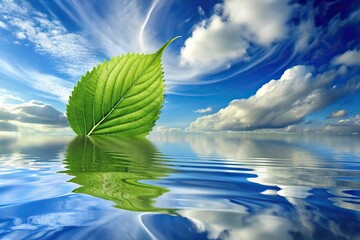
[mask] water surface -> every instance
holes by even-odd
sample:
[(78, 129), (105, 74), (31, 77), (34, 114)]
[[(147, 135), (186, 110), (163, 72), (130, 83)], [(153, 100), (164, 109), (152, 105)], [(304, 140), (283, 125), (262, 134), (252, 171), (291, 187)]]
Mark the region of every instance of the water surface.
[(146, 139), (97, 137), (89, 138), (50, 136), (46, 137), (0, 136), (0, 239), (277, 239), (360, 239), (360, 138), (356, 136), (338, 136), (271, 134), (229, 134), (155, 134)]

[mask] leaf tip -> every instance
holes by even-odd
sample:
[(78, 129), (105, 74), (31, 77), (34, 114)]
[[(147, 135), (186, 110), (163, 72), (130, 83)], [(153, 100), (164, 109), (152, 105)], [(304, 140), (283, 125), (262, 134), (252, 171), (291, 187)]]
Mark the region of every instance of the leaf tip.
[(167, 41), (157, 52), (158, 54), (159, 52), (161, 56), (162, 54), (167, 47), (174, 41), (179, 38), (181, 38), (181, 36), (177, 36)]

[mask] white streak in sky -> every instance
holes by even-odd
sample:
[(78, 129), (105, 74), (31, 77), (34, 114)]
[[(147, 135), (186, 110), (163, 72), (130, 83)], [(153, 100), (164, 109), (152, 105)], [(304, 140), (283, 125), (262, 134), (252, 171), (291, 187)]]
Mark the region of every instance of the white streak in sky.
[(155, 0), (151, 6), (148, 12), (144, 22), (142, 26), (141, 27), (140, 33), (139, 36), (139, 42), (141, 49), (142, 52), (145, 52), (144, 40), (143, 36), (145, 28), (152, 13), (157, 4), (158, 4), (159, 0)]

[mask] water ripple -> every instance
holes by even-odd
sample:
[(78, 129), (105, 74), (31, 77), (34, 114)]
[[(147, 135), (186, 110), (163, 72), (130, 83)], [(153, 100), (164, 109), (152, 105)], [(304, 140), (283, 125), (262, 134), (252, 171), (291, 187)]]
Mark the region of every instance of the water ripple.
[(0, 238), (32, 239), (39, 238), (63, 239), (70, 236), (77, 239), (113, 239), (120, 235), (127, 239), (242, 239), (357, 239), (360, 235), (360, 142), (357, 136), (345, 137), (247, 134), (151, 135), (150, 140), (100, 137), (65, 139), (45, 139), (32, 142), (27, 139), (7, 139), (0, 143)]

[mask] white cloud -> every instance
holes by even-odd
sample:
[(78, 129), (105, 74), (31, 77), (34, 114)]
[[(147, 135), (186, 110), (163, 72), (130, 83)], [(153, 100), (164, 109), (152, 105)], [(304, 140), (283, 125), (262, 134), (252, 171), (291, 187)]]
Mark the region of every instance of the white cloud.
[(360, 135), (360, 115), (356, 115), (346, 119), (342, 119), (335, 123), (332, 123), (325, 126), (324, 131), (329, 133), (338, 134), (353, 134)]
[(331, 114), (327, 116), (328, 119), (335, 118), (337, 118), (345, 116), (347, 114), (345, 110), (342, 109), (337, 111), (331, 113)]
[(333, 81), (337, 73), (333, 71), (326, 72), (315, 76), (311, 75), (312, 67), (298, 65), (285, 71), (279, 80), (272, 80), (261, 87), (254, 95), (247, 99), (233, 100), (228, 106), (213, 114), (201, 117), (192, 122), (188, 129), (192, 131), (208, 131), (231, 130), (251, 130), (265, 128), (282, 128), (300, 122), (309, 114), (319, 110), (347, 94), (360, 88), (360, 85), (355, 78), (339, 86), (333, 86)]
[[(26, 35), (22, 32), (18, 32), (17, 34), (16, 32), (16, 36), (15, 34), (16, 38), (17, 38), (21, 40), (24, 39), (26, 39)], [(19, 41), (17, 42), (21, 44)]]
[(222, 65), (227, 61), (236, 59), (240, 57), (244, 57), (249, 44), (244, 38), (243, 35), (238, 33), (238, 26), (230, 23), (223, 22), (220, 16), (213, 15), (208, 23), (204, 21), (196, 27), (192, 34), (192, 36), (185, 41), (185, 45), (181, 50), (181, 61), (183, 65), (187, 64), (205, 66), (216, 64), (218, 67)]
[(342, 118), (335, 122), (333, 121), (329, 123), (319, 122), (301, 123), (289, 126), (283, 129), (285, 131), (291, 133), (295, 132), (300, 133), (321, 133), (335, 135), (360, 135), (360, 115), (356, 115), (354, 116), (350, 116), (347, 118)]
[[(159, 31), (166, 32), (171, 30), (167, 29), (161, 30), (158, 26), (168, 21), (166, 15), (171, 14), (169, 11), (169, 2), (157, 0), (144, 2), (139, 0), (127, 1), (111, 1), (107, 0), (103, 1), (102, 6), (103, 11), (99, 12), (97, 6), (85, 0), (70, 0), (66, 3), (62, 1), (56, 1), (59, 7), (88, 34), (89, 34), (99, 49), (103, 50), (108, 57), (112, 57), (122, 53), (133, 52), (154, 52), (165, 43), (163, 39), (160, 43), (157, 38)], [(198, 76), (205, 73), (208, 69), (200, 69), (196, 67), (179, 66), (178, 53), (171, 51), (175, 43), (169, 46), (165, 52), (163, 57), (164, 71), (166, 82), (166, 89), (167, 93), (175, 94), (175, 84), (197, 84), (202, 80), (198, 80)], [(176, 33), (166, 34), (174, 37)]]
[(286, 23), (289, 18), (291, 10), (290, 6), (287, 0), (260, 0), (256, 1), (250, 0), (244, 0), (240, 1), (236, 0), (225, 0), (223, 8), (224, 15), (229, 17), (229, 21), (240, 25), (244, 25), (245, 27), (251, 34), (253, 39), (260, 44), (266, 45), (270, 44), (279, 39), (286, 37), (287, 31), (287, 27)]
[(17, 103), (21, 103), (25, 101), (23, 99), (8, 92), (7, 90), (3, 89), (0, 88), (0, 106), (5, 107), (12, 106), (14, 102)]
[(19, 65), (17, 64), (13, 64), (9, 61), (4, 60), (0, 56), (0, 72), (1, 72), (16, 80), (21, 80), (35, 89), (44, 92), (48, 98), (52, 95), (59, 99), (63, 102), (67, 102), (69, 96), (73, 88), (73, 84), (64, 80), (53, 75), (48, 74), (39, 72), (26, 66)]
[(194, 112), (198, 113), (208, 113), (213, 111), (212, 107), (206, 107), (208, 108), (199, 109)]
[(178, 133), (183, 132), (183, 129), (179, 128), (164, 126), (156, 126), (152, 131), (153, 134), (159, 133), (163, 134), (161, 133)]
[(31, 101), (12, 106), (7, 108), (1, 107), (0, 110), (0, 120), (4, 121), (9, 120), (13, 120), (18, 122), (27, 123), (42, 124), (46, 124), (55, 126), (60, 127), (64, 127), (68, 126), (65, 114), (57, 110), (51, 106), (43, 103), (39, 101), (31, 100)]
[(350, 50), (338, 56), (334, 57), (335, 58), (331, 61), (334, 65), (338, 65), (355, 66), (360, 65), (360, 50)]
[(241, 1), (233, 0), (225, 0), (222, 5), (216, 5), (215, 13), (208, 19), (203, 21), (197, 25), (192, 32), (192, 36), (185, 41), (185, 45), (181, 50), (181, 61), (183, 65), (187, 64), (194, 65), (202, 65), (218, 67), (229, 61), (241, 58), (241, 59), (246, 60), (248, 50), (250, 46), (250, 41), (262, 46), (268, 46), (276, 41), (287, 37), (288, 28), (286, 24), (290, 16), (291, 8), (287, 0), (273, 1), (262, 0), (258, 1), (246, 0)]
[(62, 102), (66, 103), (71, 92), (73, 88), (73, 84), (55, 76), (48, 74), (41, 73), (34, 70), (28, 70), (24, 72), (26, 76), (31, 76), (30, 78), (34, 80), (32, 86), (36, 89), (43, 91), (47, 94), (50, 95), (54, 95), (58, 97)]
[(0, 28), (5, 29), (7, 29), (7, 26), (4, 22), (0, 21)]
[[(187, 60), (179, 57), (179, 53), (174, 51), (175, 43), (169, 46), (164, 55), (163, 60), (167, 89), (172, 88), (171, 94), (177, 94), (177, 84), (199, 84), (219, 82), (225, 79), (205, 79), (200, 76), (226, 70), (231, 66), (232, 60), (238, 62), (239, 55), (245, 58), (244, 66), (234, 74), (244, 71), (269, 58), (281, 47), (271, 42), (268, 36), (273, 36), (274, 42), (286, 37), (287, 27), (285, 23), (282, 32), (276, 27), (278, 36), (274, 36), (270, 33), (265, 35), (266, 27), (262, 26), (261, 35), (256, 31), (252, 33), (256, 26), (244, 20), (244, 24), (240, 24), (235, 18), (236, 23), (222, 20), (220, 14), (225, 4), (217, 4), (214, 8), (215, 14), (192, 28), (199, 29), (198, 37), (192, 40), (195, 44), (187, 45), (184, 49), (184, 57), (188, 53)], [(93, 39), (97, 47), (104, 51), (108, 58), (125, 52), (154, 52), (165, 42), (157, 39), (160, 30), (164, 36), (175, 36), (171, 29), (159, 29), (158, 25), (170, 24), (167, 16), (171, 15), (170, 10), (171, 3), (159, 0), (144, 2), (139, 0), (115, 2), (108, 0), (103, 1), (102, 12), (98, 10), (96, 5), (85, 0), (71, 0), (66, 2), (57, 0), (56, 4)], [(281, 4), (276, 1), (269, 3), (265, 0), (259, 4), (264, 6), (257, 6), (248, 1), (252, 8), (257, 8), (262, 11), (269, 5), (273, 6), (270, 10), (273, 14), (276, 8), (276, 15), (267, 20), (265, 25), (270, 23), (274, 26), (282, 22), (281, 17), (285, 19), (291, 8), (284, 0), (280, 0)], [(250, 61), (247, 52), (249, 45), (249, 41), (257, 41), (260, 48), (254, 47), (249, 51)], [(181, 64), (188, 60), (193, 61), (194, 64)], [(213, 46), (213, 42), (219, 46)], [(247, 28), (247, 24), (252, 26)], [(229, 2), (229, 4), (237, 4)], [(261, 44), (266, 42), (269, 44)]]
[(220, 239), (229, 240), (246, 239), (250, 240), (263, 239), (275, 240), (279, 239), (288, 240), (292, 239), (291, 234), (292, 231), (296, 232), (301, 227), (291, 224), (293, 223), (283, 216), (274, 216), (273, 212), (280, 210), (275, 208), (273, 209), (268, 209), (263, 212), (257, 212), (252, 214), (248, 213), (238, 212), (233, 213), (228, 211), (181, 210), (180, 209), (179, 214), (191, 220), (196, 228), (198, 232), (203, 232), (207, 234), (207, 238), (212, 239)]
[(146, 52), (153, 50), (156, 43), (153, 38), (149, 36), (148, 32), (145, 28), (149, 19), (160, 3), (161, 4), (165, 4), (160, 1), (153, 1), (153, 3), (149, 3), (147, 12), (143, 12), (144, 7), (144, 3), (136, 0), (130, 1), (102, 1), (102, 7), (103, 11), (99, 12), (96, 4), (89, 4), (89, 2), (85, 0), (75, 1), (76, 0), (71, 0), (66, 4), (60, 1), (55, 2), (76, 22), (83, 27), (86, 32), (90, 33), (101, 49), (103, 49), (109, 57), (128, 52)]
[(33, 100), (28, 102), (21, 104), (17, 106), (12, 109), (12, 113), (17, 115), (16, 120), (20, 122), (26, 123), (43, 124), (51, 125), (57, 127), (67, 127), (68, 125), (67, 120), (65, 114), (57, 110), (53, 107), (47, 104), (37, 101)]
[(198, 6), (198, 12), (200, 16), (204, 16), (205, 14), (205, 12), (201, 6)]
[(65, 114), (59, 111), (50, 105), (43, 103), (39, 101), (31, 100), (31, 101), (19, 104), (15, 104), (6, 106), (0, 106), (0, 119), (1, 127), (0, 131), (4, 131), (4, 129), (10, 129), (22, 132), (50, 132), (59, 131), (66, 132), (68, 129), (68, 125), (67, 120)]
[(311, 16), (305, 21), (301, 22), (297, 29), (295, 33), (297, 38), (295, 45), (295, 50), (298, 51), (305, 51), (312, 47), (311, 46), (314, 37), (314, 33), (316, 33), (316, 29), (313, 18), (315, 17)]
[(61, 71), (68, 74), (77, 76), (83, 74), (98, 62), (95, 55), (95, 51), (87, 39), (80, 35), (79, 34), (71, 33), (62, 25), (58, 19), (50, 20), (47, 15), (37, 11), (27, 2), (23, 2), (17, 3), (11, 0), (7, 0), (0, 3), (0, 13), (7, 16), (5, 20), (11, 31), (20, 42), (23, 43), (29, 42), (33, 44), (35, 50), (41, 54), (49, 55), (61, 61), (58, 68)]

